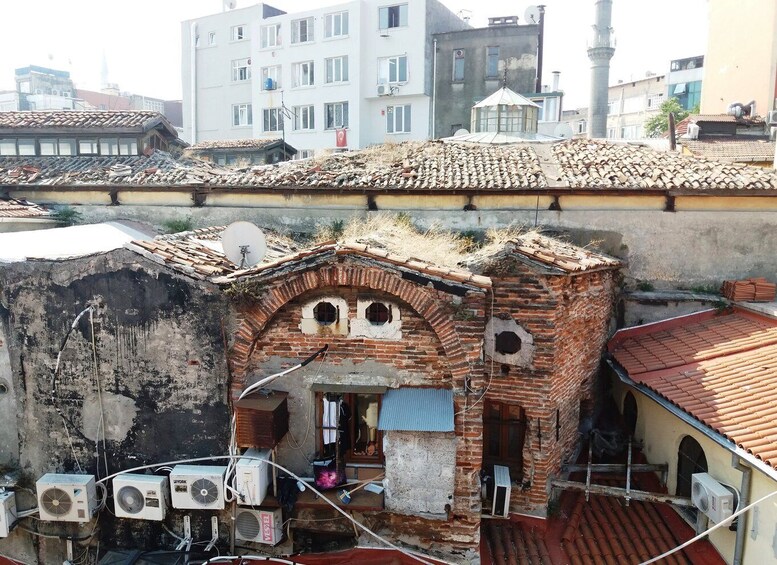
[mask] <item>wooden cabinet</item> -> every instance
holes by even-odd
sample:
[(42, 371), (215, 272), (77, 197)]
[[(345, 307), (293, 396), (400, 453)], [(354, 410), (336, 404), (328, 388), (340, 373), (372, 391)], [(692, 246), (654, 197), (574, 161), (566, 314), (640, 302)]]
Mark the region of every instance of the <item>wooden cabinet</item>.
[(239, 448), (253, 448), (272, 449), (279, 443), (288, 431), (289, 427), (289, 416), (286, 392), (274, 391), (268, 395), (255, 394), (236, 402), (234, 406), (236, 417), (236, 443)]

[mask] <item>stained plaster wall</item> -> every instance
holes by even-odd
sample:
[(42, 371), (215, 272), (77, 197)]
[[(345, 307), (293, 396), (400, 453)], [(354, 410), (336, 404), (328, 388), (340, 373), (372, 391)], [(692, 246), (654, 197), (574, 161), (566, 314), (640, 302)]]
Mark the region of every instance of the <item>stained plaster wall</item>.
[[(227, 376), (221, 321), (228, 311), (220, 292), (213, 286), (198, 284), (149, 263), (127, 250), (74, 260), (53, 262), (41, 261), (4, 265), (0, 271), (0, 325), (6, 336), (0, 354), (0, 377), (13, 383), (9, 394), (16, 409), (0, 411), (4, 460), (17, 458), (22, 474), (21, 487), (34, 489), (35, 480), (47, 472), (82, 472), (105, 475), (101, 447), (99, 472), (94, 451), (100, 413), (104, 413), (107, 463), (110, 472), (156, 462), (225, 453), (228, 439)], [(162, 547), (170, 549), (176, 544), (159, 523), (116, 519), (105, 509), (100, 515), (96, 532), (103, 547)], [(0, 541), (0, 553), (13, 555), (25, 561), (46, 563), (63, 562), (64, 541), (32, 537), (18, 527), (10, 538)], [(52, 374), (60, 344), (77, 313), (91, 302), (98, 304), (94, 317), (97, 369), (93, 361), (89, 315), (85, 315), (72, 333), (62, 355), (55, 402), (51, 397)], [(87, 535), (95, 524), (35, 523), (45, 533)], [(193, 529), (210, 538), (208, 517), (193, 513)], [(23, 490), (17, 490), (19, 508), (35, 507), (35, 500)], [(175, 531), (181, 531), (182, 513), (173, 511), (166, 524)], [(68, 422), (67, 432), (53, 404), (58, 404)], [(98, 378), (102, 392), (102, 412), (97, 391)], [(18, 425), (18, 438), (6, 437)]]

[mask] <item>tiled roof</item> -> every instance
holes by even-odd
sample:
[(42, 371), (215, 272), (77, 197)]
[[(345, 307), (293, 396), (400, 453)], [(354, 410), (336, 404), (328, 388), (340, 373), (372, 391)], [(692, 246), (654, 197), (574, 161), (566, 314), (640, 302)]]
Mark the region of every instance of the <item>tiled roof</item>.
[(568, 273), (576, 273), (604, 269), (618, 268), (621, 264), (618, 260), (554, 238), (532, 232), (520, 236), (511, 242), (514, 246), (514, 251), (534, 260), (557, 268)]
[(666, 152), (658, 152), (648, 148), (629, 144), (618, 144), (597, 140), (578, 140), (574, 139), (552, 145), (552, 150), (560, 165), (562, 175), (571, 187), (582, 188), (684, 189), (697, 191), (724, 189), (747, 190), (777, 189), (777, 173), (771, 170), (737, 164), (724, 163)]
[(159, 113), (147, 111), (9, 111), (0, 113), (0, 128), (23, 129), (65, 128), (81, 128), (85, 129), (96, 128), (142, 128), (150, 121), (164, 118)]
[(696, 123), (700, 122), (721, 123), (735, 123), (739, 121), (735, 116), (728, 114), (692, 114), (687, 117), (691, 120), (689, 121)]
[(773, 162), (775, 152), (775, 142), (766, 140), (744, 140), (740, 138), (720, 140), (716, 139), (692, 140), (681, 140), (681, 144), (696, 156), (719, 161), (732, 162)]
[(646, 326), (618, 331), (607, 347), (615, 360), (625, 368), (632, 380), (650, 388), (698, 420), (771, 466), (777, 468), (777, 427), (774, 422), (777, 411), (777, 320), (735, 308), (731, 313), (717, 315), (713, 312), (704, 312)]
[(224, 140), (202, 141), (188, 147), (188, 151), (242, 148), (252, 148), (261, 149), (265, 147), (282, 141), (282, 138), (266, 138), (262, 139), (246, 139)]
[(549, 553), (544, 537), (545, 532), (526, 523), (518, 521), (483, 520), (483, 533), (489, 553), (490, 560), (483, 559), (482, 563), (490, 563), (494, 565), (511, 565), (519, 563), (523, 565), (550, 565), (554, 562)]
[(0, 218), (41, 218), (50, 216), (51, 212), (40, 206), (23, 200), (13, 199), (6, 199), (0, 198)]

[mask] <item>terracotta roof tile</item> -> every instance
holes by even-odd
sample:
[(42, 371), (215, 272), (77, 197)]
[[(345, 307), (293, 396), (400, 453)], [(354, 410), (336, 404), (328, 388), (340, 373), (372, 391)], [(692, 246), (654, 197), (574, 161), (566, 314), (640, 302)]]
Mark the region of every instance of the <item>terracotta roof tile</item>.
[(696, 156), (718, 161), (731, 162), (773, 162), (775, 152), (775, 142), (766, 140), (750, 140), (738, 138), (721, 140), (714, 139), (694, 140), (681, 140), (681, 144)]
[(618, 260), (557, 239), (536, 233), (527, 233), (515, 239), (513, 243), (515, 252), (543, 263), (554, 266), (569, 273), (581, 272), (607, 268), (617, 268), (622, 264)]
[(0, 198), (0, 218), (43, 218), (48, 217), (52, 214), (48, 210), (38, 205), (29, 202), (23, 199), (4, 199)]
[(151, 120), (164, 119), (162, 115), (156, 112), (144, 111), (69, 111), (14, 111), (0, 112), (0, 128), (18, 129), (71, 128), (141, 128)]
[(192, 151), (221, 149), (248, 148), (253, 148), (260, 149), (265, 147), (282, 141), (282, 138), (262, 138), (260, 139), (243, 139), (202, 141), (188, 147), (187, 150)]

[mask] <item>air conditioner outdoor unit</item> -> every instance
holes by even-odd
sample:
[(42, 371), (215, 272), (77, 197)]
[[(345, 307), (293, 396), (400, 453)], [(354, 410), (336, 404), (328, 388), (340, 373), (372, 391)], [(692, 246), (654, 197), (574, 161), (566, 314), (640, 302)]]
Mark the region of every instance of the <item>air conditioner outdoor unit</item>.
[(377, 87), (377, 95), (380, 96), (387, 96), (391, 94), (390, 86), (386, 84), (378, 84)]
[(169, 482), (167, 477), (152, 475), (132, 474), (128, 473), (119, 475), (113, 480), (114, 500), (114, 507), (115, 515), (119, 518), (127, 518), (159, 521), (164, 520), (169, 503)]
[(40, 520), (49, 521), (86, 522), (91, 520), (93, 513), (97, 506), (95, 479), (93, 475), (66, 474), (47, 473), (39, 479), (36, 484), (39, 513)]
[(492, 505), (492, 516), (508, 517), (510, 504), (511, 486), (509, 470), (506, 466), (494, 465), (494, 489)]
[(271, 450), (248, 449), (238, 461), (235, 468), (235, 488), (238, 493), (238, 504), (250, 506), (259, 506), (266, 496), (271, 479), (271, 466), (265, 462), (270, 459)]
[(15, 522), (17, 517), (16, 512), (15, 493), (11, 491), (0, 492), (0, 538), (7, 537), (9, 534), (11, 528)]
[(245, 508), (238, 508), (235, 520), (235, 539), (240, 540), (269, 545), (276, 545), (282, 540), (282, 509), (278, 508), (273, 510), (257, 510)]
[(773, 110), (768, 112), (767, 119), (767, 124), (771, 126), (776, 125), (777, 125), (777, 110)]
[(707, 473), (696, 473), (692, 475), (692, 490), (691, 497), (694, 505), (715, 523), (719, 523), (728, 518), (733, 514), (734, 508), (734, 494)]
[(182, 465), (176, 465), (170, 474), (171, 496), (172, 506), (177, 509), (188, 509), (201, 510), (222, 509), (226, 506), (223, 491), (224, 478), (226, 470), (226, 466)]
[(696, 140), (699, 138), (700, 128), (697, 124), (689, 123), (687, 127), (687, 135), (689, 139)]

